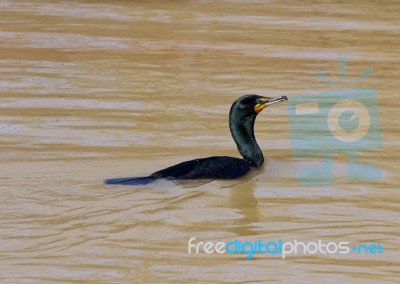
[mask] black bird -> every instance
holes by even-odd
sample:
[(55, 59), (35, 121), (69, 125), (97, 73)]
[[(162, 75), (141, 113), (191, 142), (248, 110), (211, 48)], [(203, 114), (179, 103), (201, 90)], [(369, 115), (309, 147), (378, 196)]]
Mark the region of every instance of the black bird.
[(256, 117), (264, 108), (273, 104), (287, 100), (286, 96), (275, 98), (264, 97), (256, 95), (246, 95), (237, 99), (233, 104), (230, 110), (229, 119), (229, 123), (231, 134), (243, 159), (225, 156), (216, 156), (191, 160), (183, 162), (156, 172), (147, 177), (114, 178), (105, 180), (105, 184), (142, 185), (147, 184), (158, 179), (181, 180), (208, 179), (233, 179), (241, 177), (254, 169), (260, 168), (264, 162), (264, 158), (261, 150), (256, 141), (254, 134), (254, 125)]

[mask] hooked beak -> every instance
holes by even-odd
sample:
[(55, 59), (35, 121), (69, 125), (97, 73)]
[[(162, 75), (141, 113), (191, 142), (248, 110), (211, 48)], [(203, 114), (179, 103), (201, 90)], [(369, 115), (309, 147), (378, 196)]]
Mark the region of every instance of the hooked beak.
[(285, 96), (280, 96), (282, 97), (272, 98), (264, 98), (260, 99), (261, 101), (261, 103), (256, 105), (254, 108), (254, 109), (257, 114), (259, 113), (265, 108), (273, 104), (278, 103), (283, 101), (287, 101), (289, 99)]

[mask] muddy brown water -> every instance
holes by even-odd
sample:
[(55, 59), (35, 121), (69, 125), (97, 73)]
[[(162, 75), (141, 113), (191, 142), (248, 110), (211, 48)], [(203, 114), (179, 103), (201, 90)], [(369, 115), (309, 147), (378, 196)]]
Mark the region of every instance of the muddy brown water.
[[(1, 192), (0, 221), (0, 282), (7, 283), (131, 283), (249, 282), (285, 281), (292, 283), (395, 283), (399, 281), (399, 219), (399, 89), (400, 4), (396, 1), (239, 1), (10, 1), (0, 0), (0, 188)], [(347, 155), (338, 153), (333, 159), (333, 184), (323, 186), (301, 186), (298, 172), (316, 162), (312, 159), (294, 158), (287, 107), (284, 103), (272, 106), (259, 115), (256, 122), (256, 137), (266, 157), (265, 167), (257, 175), (237, 181), (190, 182), (178, 183), (163, 181), (137, 188), (103, 185), (103, 179), (112, 177), (141, 176), (184, 160), (215, 155), (239, 156), (228, 129), (227, 118), (231, 103), (241, 95), (251, 93), (269, 96), (286, 95), (291, 98), (335, 89), (315, 77), (315, 71), (320, 70), (335, 82), (340, 81), (340, 57), (348, 59), (347, 76), (352, 80), (370, 66), (373, 74), (356, 86), (376, 89), (382, 145), (380, 150), (359, 152), (360, 161), (373, 164), (381, 170), (381, 180), (349, 182), (346, 175)], [(384, 254), (306, 254), (290, 255), (284, 260), (278, 255), (255, 255), (249, 260), (238, 254), (187, 254), (188, 239), (196, 236), (196, 241), (313, 241), (382, 244)]]

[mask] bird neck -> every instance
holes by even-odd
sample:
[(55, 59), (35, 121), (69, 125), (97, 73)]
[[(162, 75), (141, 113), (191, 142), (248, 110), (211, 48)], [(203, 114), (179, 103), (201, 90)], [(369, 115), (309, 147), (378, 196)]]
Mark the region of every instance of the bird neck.
[(264, 158), (261, 150), (256, 141), (254, 134), (254, 125), (256, 116), (246, 117), (240, 117), (236, 115), (234, 111), (231, 111), (229, 119), (230, 129), (233, 138), (237, 146), (238, 150), (244, 159), (256, 167), (260, 167), (264, 162)]

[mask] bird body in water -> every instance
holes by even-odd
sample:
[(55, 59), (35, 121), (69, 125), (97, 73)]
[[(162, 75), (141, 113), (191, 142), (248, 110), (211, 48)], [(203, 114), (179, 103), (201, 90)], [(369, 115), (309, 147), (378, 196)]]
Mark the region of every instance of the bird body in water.
[(254, 125), (257, 115), (265, 108), (273, 104), (287, 100), (286, 96), (275, 98), (264, 97), (256, 95), (246, 95), (237, 99), (233, 104), (230, 110), (229, 119), (229, 125), (232, 136), (243, 159), (225, 156), (216, 156), (191, 160), (183, 162), (156, 172), (147, 177), (114, 178), (105, 180), (106, 184), (142, 185), (150, 183), (158, 179), (181, 180), (210, 179), (234, 179), (242, 177), (252, 170), (260, 168), (264, 162), (264, 158), (261, 150), (256, 141), (254, 134)]

